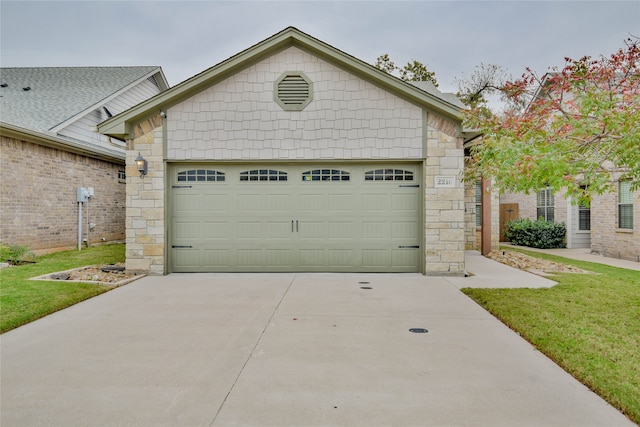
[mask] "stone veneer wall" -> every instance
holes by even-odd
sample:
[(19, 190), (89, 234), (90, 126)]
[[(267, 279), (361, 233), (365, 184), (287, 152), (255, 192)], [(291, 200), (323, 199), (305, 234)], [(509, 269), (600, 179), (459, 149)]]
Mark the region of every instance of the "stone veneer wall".
[[(126, 217), (126, 269), (160, 275), (166, 273), (165, 232), (165, 171), (166, 167), (163, 157), (163, 133), (162, 120), (157, 116), (136, 126), (134, 139), (127, 142), (127, 174), (126, 197), (127, 210)], [(140, 153), (148, 162), (148, 173), (142, 180), (136, 166), (135, 159)]]
[[(427, 131), (424, 197), (425, 213), (425, 271), (426, 275), (464, 274), (465, 268), (465, 188), (461, 180), (464, 167), (464, 154), (462, 138), (457, 137), (457, 130), (454, 123), (434, 114), (427, 114)], [(456, 188), (435, 188), (435, 177), (439, 175), (456, 177)]]
[[(5, 245), (23, 245), (38, 251), (47, 251), (77, 248), (78, 234), (78, 218), (77, 187), (94, 187), (95, 195), (89, 199), (89, 222), (96, 225), (89, 233), (90, 244), (123, 240), (125, 235), (125, 185), (118, 180), (118, 171), (124, 170), (124, 165), (112, 163), (21, 140), (0, 136), (0, 242)], [(83, 230), (87, 231), (86, 203), (83, 207)]]

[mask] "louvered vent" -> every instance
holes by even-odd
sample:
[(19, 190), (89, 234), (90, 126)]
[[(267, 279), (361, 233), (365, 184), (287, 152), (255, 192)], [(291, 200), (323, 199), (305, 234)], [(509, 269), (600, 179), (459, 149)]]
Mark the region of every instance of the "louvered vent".
[(293, 111), (299, 111), (308, 105), (312, 98), (312, 82), (301, 72), (290, 72), (282, 75), (275, 83), (275, 100), (284, 110)]

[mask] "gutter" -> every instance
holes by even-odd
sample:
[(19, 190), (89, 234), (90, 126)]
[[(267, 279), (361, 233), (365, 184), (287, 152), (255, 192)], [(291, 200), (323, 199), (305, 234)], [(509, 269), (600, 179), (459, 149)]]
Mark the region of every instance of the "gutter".
[(27, 129), (4, 122), (0, 122), (0, 135), (29, 142), (40, 145), (60, 149), (69, 152), (93, 158), (123, 165), (125, 164), (125, 154), (106, 149), (98, 146), (89, 148), (85, 145), (53, 135)]

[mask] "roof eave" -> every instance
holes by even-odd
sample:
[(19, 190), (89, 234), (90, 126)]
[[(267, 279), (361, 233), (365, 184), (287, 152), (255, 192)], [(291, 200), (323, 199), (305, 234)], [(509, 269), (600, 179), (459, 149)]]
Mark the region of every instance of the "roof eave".
[(27, 129), (4, 122), (0, 122), (0, 135), (41, 145), (59, 149), (97, 159), (125, 165), (125, 154), (107, 150), (100, 147), (94, 147), (90, 149), (83, 145), (72, 141), (47, 134)]

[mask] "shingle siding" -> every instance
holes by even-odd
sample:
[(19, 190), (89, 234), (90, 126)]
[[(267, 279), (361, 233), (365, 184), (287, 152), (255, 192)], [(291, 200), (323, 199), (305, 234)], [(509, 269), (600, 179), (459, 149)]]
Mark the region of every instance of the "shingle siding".
[[(168, 160), (207, 159), (243, 160), (294, 159), (417, 159), (422, 158), (422, 109), (297, 48), (293, 47), (260, 62), (214, 86), (168, 109)], [(285, 71), (302, 71), (314, 84), (313, 101), (300, 112), (284, 111), (274, 100), (274, 83)]]

